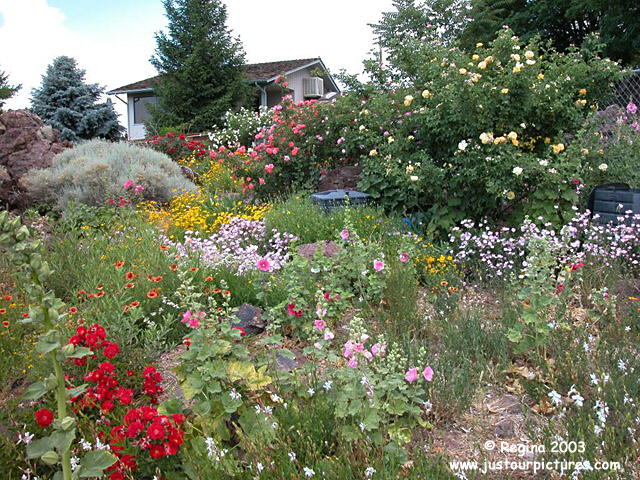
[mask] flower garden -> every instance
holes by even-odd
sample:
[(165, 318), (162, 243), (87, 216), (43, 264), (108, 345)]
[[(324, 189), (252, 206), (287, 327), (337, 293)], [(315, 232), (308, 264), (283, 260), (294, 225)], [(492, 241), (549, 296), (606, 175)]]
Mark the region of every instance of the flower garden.
[[(587, 196), (595, 185), (618, 182), (640, 186), (637, 164), (640, 115), (634, 102), (610, 108), (611, 88), (622, 73), (616, 63), (580, 52), (559, 54), (535, 43), (523, 44), (506, 29), (491, 46), (478, 44), (472, 53), (424, 43), (415, 52), (414, 87), (355, 90), (331, 103), (286, 101), (269, 111), (228, 114), (227, 126), (198, 139), (178, 132), (150, 138), (143, 147), (92, 140), (58, 155), (52, 168), (30, 172), (24, 182), (34, 205), (24, 212), (0, 212), (0, 432), (0, 464), (7, 479), (274, 479), (637, 478), (639, 467), (640, 253), (640, 214), (620, 209), (618, 224), (601, 224), (587, 209)], [(319, 181), (337, 168), (361, 166), (359, 189), (371, 195), (370, 204), (322, 210), (309, 199)], [(478, 470), (457, 463), (477, 460)]]

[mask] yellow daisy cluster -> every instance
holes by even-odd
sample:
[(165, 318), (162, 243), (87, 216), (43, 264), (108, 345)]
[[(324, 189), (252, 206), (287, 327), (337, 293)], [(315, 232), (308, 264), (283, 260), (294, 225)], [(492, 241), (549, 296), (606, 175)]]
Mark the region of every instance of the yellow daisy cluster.
[(223, 224), (229, 223), (232, 218), (237, 217), (249, 220), (259, 220), (263, 218), (271, 207), (269, 204), (261, 205), (248, 205), (241, 201), (237, 201), (231, 205), (222, 203), (218, 197), (210, 198), (200, 191), (196, 193), (186, 192), (178, 195), (165, 207), (151, 201), (142, 203), (138, 206), (149, 221), (166, 230), (173, 228), (184, 230), (198, 231), (206, 233), (212, 233), (219, 229)]

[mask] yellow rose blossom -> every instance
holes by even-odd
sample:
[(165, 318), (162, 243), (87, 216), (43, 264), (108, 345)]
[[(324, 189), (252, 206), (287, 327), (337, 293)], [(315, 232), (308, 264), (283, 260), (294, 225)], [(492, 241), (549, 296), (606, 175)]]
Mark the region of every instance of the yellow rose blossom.
[(550, 137), (545, 137), (544, 139), (544, 143), (546, 144), (550, 144), (551, 141)]
[(554, 153), (559, 153), (565, 150), (565, 148), (564, 144), (560, 143), (556, 145), (551, 146)]
[(427, 91), (425, 88), (422, 93), (422, 97), (426, 99), (427, 98), (431, 97), (431, 94), (428, 89)]
[(378, 153), (376, 149), (372, 149), (369, 153), (369, 156), (373, 156), (372, 157), (377, 155)]
[(580, 99), (575, 102), (577, 106), (585, 106), (587, 102), (585, 99)]
[(482, 42), (478, 42), (477, 44), (476, 42), (476, 48), (480, 48), (483, 47), (483, 43)]
[(517, 133), (512, 131), (508, 133), (507, 137), (511, 140), (516, 140), (518, 137)]
[(497, 145), (501, 144), (506, 143), (507, 139), (503, 136), (499, 136), (501, 137), (496, 137), (493, 142), (496, 146)]
[(487, 63), (486, 61), (482, 61), (478, 63), (478, 68), (483, 70), (487, 68)]
[(479, 60), (480, 56), (479, 58), (479, 55), (475, 54), (472, 56), (472, 60), (475, 61)]
[(404, 105), (408, 107), (409, 106), (411, 105), (414, 99), (414, 97), (410, 95), (408, 95), (404, 97)]
[(583, 96), (587, 94), (587, 90), (584, 88), (583, 88), (579, 90), (579, 95), (582, 95)]
[(467, 72), (468, 71), (464, 68), (460, 68), (459, 71), (459, 72), (461, 75), (465, 75)]
[(490, 132), (486, 133), (483, 132), (479, 137), (482, 143), (485, 144), (492, 143), (494, 138), (493, 135), (494, 134)]
[(534, 56), (535, 55), (533, 51), (529, 50), (525, 52), (525, 57), (528, 59), (532, 59)]
[(541, 80), (542, 79), (544, 79), (544, 74), (540, 73), (537, 76), (537, 78)]
[(509, 93), (509, 89), (508, 88), (504, 88), (499, 91), (503, 94), (507, 94)]
[(506, 196), (507, 196), (508, 201), (509, 200), (511, 200), (515, 199), (515, 193), (513, 191), (509, 191)]

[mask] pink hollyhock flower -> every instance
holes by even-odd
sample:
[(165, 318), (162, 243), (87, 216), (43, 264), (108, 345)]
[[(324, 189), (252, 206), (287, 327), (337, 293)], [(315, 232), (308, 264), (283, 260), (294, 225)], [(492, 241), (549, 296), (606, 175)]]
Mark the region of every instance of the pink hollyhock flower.
[(354, 345), (354, 349), (356, 352), (360, 352), (364, 351), (364, 344), (359, 342)]
[(348, 358), (352, 356), (354, 352), (354, 346), (353, 342), (350, 340), (344, 344), (343, 357)]
[(345, 241), (349, 239), (350, 234), (349, 230), (345, 229), (341, 231), (340, 235), (343, 240), (345, 240)]
[(372, 351), (373, 355), (378, 356), (383, 350), (382, 351), (383, 346), (378, 343), (375, 343), (371, 348), (371, 353)]
[(265, 182), (264, 178), (261, 177), (257, 180), (259, 180), (259, 184), (262, 185), (266, 184), (265, 183)]
[(409, 254), (405, 253), (401, 253), (400, 256), (400, 260), (402, 263), (406, 263), (409, 259), (410, 258)]
[(137, 195), (141, 194), (144, 189), (144, 186), (140, 185), (136, 185), (134, 189), (134, 194)]
[(426, 366), (422, 373), (423, 376), (426, 381), (430, 382), (433, 380), (434, 372), (431, 366)]
[(411, 383), (415, 382), (418, 378), (419, 377), (417, 368), (411, 368), (406, 372), (405, 377), (404, 377), (407, 382)]
[(273, 172), (274, 166), (273, 164), (268, 164), (264, 167), (266, 171), (266, 172), (270, 174)]
[(317, 330), (321, 332), (327, 327), (327, 325), (325, 321), (320, 319), (318, 319), (314, 321), (314, 325)]
[(627, 105), (626, 109), (627, 113), (631, 114), (635, 114), (637, 112), (638, 108), (633, 102), (631, 102)]
[(294, 147), (291, 151), (291, 155), (293, 156), (297, 156), (298, 152), (299, 152), (299, 148), (298, 147)]
[(329, 330), (326, 330), (324, 334), (324, 340), (330, 341), (328, 340), (333, 340), (334, 338), (335, 337), (333, 332)]
[(303, 311), (301, 310), (295, 310), (295, 303), (290, 303), (287, 307), (288, 314), (291, 316), (297, 317), (301, 317), (303, 315)]
[(269, 260), (263, 258), (257, 261), (257, 268), (262, 271), (266, 272), (270, 271), (271, 266), (270, 265)]
[(384, 262), (380, 260), (376, 260), (373, 262), (374, 266), (374, 270), (379, 272), (383, 270), (385, 266)]
[(350, 358), (348, 364), (349, 367), (354, 369), (357, 368), (358, 364), (357, 360), (355, 356), (354, 356)]
[(132, 187), (134, 183), (132, 180), (127, 180), (123, 185), (123, 189), (127, 190), (128, 189)]
[(366, 349), (363, 353), (363, 355), (367, 360), (371, 360), (373, 357), (372, 353), (367, 350)]

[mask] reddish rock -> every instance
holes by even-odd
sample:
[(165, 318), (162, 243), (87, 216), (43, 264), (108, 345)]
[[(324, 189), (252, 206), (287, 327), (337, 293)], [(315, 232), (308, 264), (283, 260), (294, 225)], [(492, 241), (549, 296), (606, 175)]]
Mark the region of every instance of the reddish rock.
[(58, 131), (44, 124), (38, 116), (26, 110), (17, 110), (1, 113), (0, 118), (0, 206), (7, 206), (11, 208), (24, 208), (28, 206), (29, 200), (24, 189), (20, 184), (21, 177), (30, 170), (34, 168), (45, 168), (51, 165), (53, 157), (67, 148), (73, 147), (70, 142), (60, 140)]
[(336, 190), (340, 189), (345, 190), (356, 190), (359, 180), (362, 168), (358, 163), (357, 165), (341, 167), (331, 170), (321, 178), (318, 187), (318, 191)]
[(331, 241), (321, 241), (323, 242), (312, 243), (300, 245), (297, 249), (297, 253), (301, 256), (307, 259), (311, 259), (318, 250), (320, 248), (324, 256), (328, 258), (333, 258), (337, 256), (340, 250), (340, 246), (338, 246), (335, 242)]

